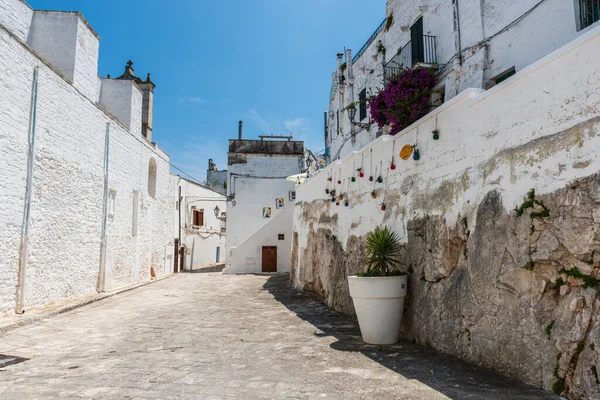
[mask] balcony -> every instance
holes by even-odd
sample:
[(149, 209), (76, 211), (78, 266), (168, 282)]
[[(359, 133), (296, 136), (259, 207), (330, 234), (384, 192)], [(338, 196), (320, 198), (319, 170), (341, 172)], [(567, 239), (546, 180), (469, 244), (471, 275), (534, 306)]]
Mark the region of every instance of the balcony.
[(397, 53), (389, 62), (384, 65), (384, 84), (389, 83), (390, 79), (398, 74), (403, 70), (409, 68), (437, 68), (436, 43), (436, 36), (422, 35), (420, 40), (411, 40), (404, 46)]

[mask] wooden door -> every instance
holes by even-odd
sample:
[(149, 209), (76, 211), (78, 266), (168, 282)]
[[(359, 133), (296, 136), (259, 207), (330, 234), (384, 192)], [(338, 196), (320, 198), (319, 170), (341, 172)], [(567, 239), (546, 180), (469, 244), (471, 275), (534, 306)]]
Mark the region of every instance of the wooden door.
[(263, 246), (262, 249), (262, 272), (277, 272), (277, 246)]
[(179, 240), (177, 239), (175, 239), (174, 250), (174, 257), (173, 272), (176, 273), (178, 272), (179, 258)]

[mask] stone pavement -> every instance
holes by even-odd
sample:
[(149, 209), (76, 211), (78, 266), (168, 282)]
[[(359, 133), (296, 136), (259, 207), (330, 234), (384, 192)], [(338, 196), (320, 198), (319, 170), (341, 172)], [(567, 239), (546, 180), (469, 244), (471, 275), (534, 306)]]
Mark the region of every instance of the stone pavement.
[[(445, 399), (557, 399), (551, 395), (409, 343), (383, 347), (362, 345), (355, 320), (331, 311), (307, 295), (288, 288), (286, 276), (222, 275), (215, 273), (189, 273), (162, 281), (0, 334), (0, 399), (235, 399)], [(12, 366), (3, 355), (26, 358), (12, 360)]]

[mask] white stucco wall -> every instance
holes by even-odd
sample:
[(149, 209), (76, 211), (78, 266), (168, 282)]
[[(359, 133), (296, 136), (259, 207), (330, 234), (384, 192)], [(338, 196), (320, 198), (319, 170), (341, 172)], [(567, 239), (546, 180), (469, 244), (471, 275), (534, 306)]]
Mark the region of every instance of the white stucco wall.
[[(286, 181), (286, 177), (300, 173), (303, 166), (303, 156), (299, 155), (292, 156), (278, 155), (252, 155), (248, 154), (246, 163), (232, 164), (228, 166), (229, 181), (228, 186), (228, 192), (230, 196), (234, 193), (234, 198), (227, 203), (227, 240), (226, 257), (229, 257), (231, 247), (238, 246), (261, 227), (276, 217), (286, 209), (293, 206), (289, 200), (289, 192), (295, 190), (295, 182)], [(271, 218), (263, 218), (263, 207), (271, 207)], [(276, 209), (276, 198), (284, 198), (284, 208)]]
[[(384, 222), (406, 240), (407, 220), (430, 215), (442, 215), (451, 227), (460, 216), (467, 217), (470, 230), (475, 224), (475, 210), (485, 194), (495, 189), (501, 193), (504, 206), (509, 210), (523, 202), (523, 198), (532, 187), (542, 194), (561, 188), (574, 179), (591, 175), (600, 169), (600, 156), (596, 150), (600, 145), (600, 93), (597, 89), (600, 82), (600, 27), (596, 27), (555, 52), (521, 71), (512, 79), (504, 82), (487, 91), (472, 89), (465, 91), (395, 136), (382, 136), (359, 152), (333, 164), (298, 189), (294, 220), (294, 231), (299, 236), (298, 249), (306, 248), (308, 238), (319, 225), (302, 221), (303, 204), (310, 203), (316, 207), (323, 202), (324, 212), (320, 215), (329, 221), (336, 216), (336, 228), (333, 233), (344, 246), (351, 235), (362, 236)], [(341, 173), (343, 181), (355, 174), (353, 167), (360, 162), (362, 156), (365, 160), (365, 178), (357, 180), (348, 190), (349, 207), (336, 207), (325, 193), (328, 175)], [(511, 150), (541, 138), (548, 138), (571, 128), (580, 129), (578, 136), (569, 146), (547, 144), (543, 147), (532, 146), (527, 152), (510, 155)], [(419, 161), (399, 159), (398, 153), (404, 145), (418, 143), (421, 156)], [(371, 155), (375, 166), (383, 164), (383, 185), (369, 182)], [(433, 194), (446, 187), (452, 196), (452, 202), (438, 202)], [(406, 195), (401, 192), (401, 184), (408, 177), (414, 182)], [(431, 133), (437, 121), (441, 139), (434, 141)], [(384, 212), (379, 208), (386, 198), (395, 205)], [(393, 172), (388, 167), (393, 156), (397, 167)], [(372, 200), (370, 194), (375, 188), (378, 199)]]
[[(290, 264), (292, 241), (294, 207), (288, 207), (265, 225), (264, 225), (238, 246), (232, 247), (230, 261), (223, 273), (262, 273), (262, 246), (273, 246), (277, 247), (277, 273), (290, 272)], [(284, 234), (284, 240), (279, 239), (280, 234)]]
[[(377, 127), (374, 123), (368, 130), (355, 127), (355, 138), (351, 140), (351, 127), (346, 112), (340, 111), (340, 131), (338, 135), (336, 112), (358, 99), (358, 94), (363, 88), (367, 88), (368, 96), (375, 94), (383, 87), (383, 63), (387, 62), (405, 45), (410, 41), (410, 27), (419, 17), (423, 17), (424, 34), (436, 37), (436, 56), (440, 68), (437, 72), (439, 81), (436, 90), (444, 91), (446, 101), (468, 88), (488, 88), (494, 85), (494, 78), (513, 67), (518, 72), (598, 25), (599, 21), (584, 30), (578, 30), (575, 2), (560, 0), (507, 0), (490, 1), (466, 0), (459, 2), (460, 32), (460, 43), (462, 51), (462, 64), (458, 62), (458, 37), (456, 30), (454, 6), (451, 1), (429, 0), (414, 2), (402, 0), (389, 0), (386, 7), (387, 15), (393, 13), (393, 23), (389, 31), (382, 31), (352, 67), (355, 84), (337, 85), (335, 73), (332, 85), (332, 95), (329, 100), (329, 139), (326, 144), (333, 159), (338, 152), (342, 159), (355, 151), (361, 149), (376, 138)], [(378, 40), (382, 43), (386, 50), (385, 56), (377, 52)], [(354, 49), (358, 49), (360, 44), (356, 44)], [(347, 79), (349, 71), (345, 72)]]
[(36, 10), (34, 12), (31, 26), (28, 37), (27, 42), (33, 49), (68, 78), (73, 81), (75, 73), (75, 62), (79, 21), (78, 13), (66, 13), (55, 11), (42, 11)]
[[(181, 233), (182, 243), (188, 248), (185, 261), (186, 268), (197, 269), (217, 262), (216, 254), (219, 247), (219, 262), (223, 262), (225, 258), (226, 232), (221, 231), (221, 220), (216, 217), (214, 213), (215, 207), (219, 207), (220, 213), (226, 213), (226, 196), (175, 175), (171, 175), (174, 189), (173, 206), (177, 200), (179, 186), (181, 189)], [(201, 228), (193, 226), (192, 207), (204, 211), (204, 224)], [(178, 239), (179, 231), (179, 215), (175, 211), (173, 222), (173, 237)]]
[[(168, 155), (141, 138), (139, 126), (129, 131), (37, 56), (23, 43), (0, 27), (0, 72), (3, 88), (0, 104), (0, 203), (0, 315), (15, 307), (15, 290), (26, 181), (29, 116), (34, 66), (40, 66), (37, 118), (37, 132), (29, 245), (29, 256), (25, 287), (25, 309), (81, 295), (95, 290), (98, 277), (103, 198), (103, 172), (106, 123), (110, 123), (109, 188), (115, 191), (115, 214), (108, 220), (107, 289), (150, 278), (150, 267), (154, 267), (158, 274), (165, 273), (166, 257), (172, 257), (172, 190), (169, 177)], [(155, 199), (148, 196), (148, 164), (151, 157), (157, 162), (157, 186)], [(139, 227), (137, 236), (132, 236), (133, 190), (139, 193)], [(141, 115), (141, 96), (129, 107)], [(141, 116), (132, 119), (132, 124), (141, 125)]]
[(138, 102), (141, 109), (142, 93), (135, 83), (135, 82), (128, 80), (102, 79), (99, 101), (102, 106), (110, 113), (116, 117), (128, 128), (138, 126), (137, 121), (133, 121), (136, 117), (139, 121), (140, 117), (137, 112), (137, 108)]
[(4, 0), (0, 2), (0, 25), (2, 25), (21, 40), (26, 42), (33, 15), (33, 10), (23, 0)]

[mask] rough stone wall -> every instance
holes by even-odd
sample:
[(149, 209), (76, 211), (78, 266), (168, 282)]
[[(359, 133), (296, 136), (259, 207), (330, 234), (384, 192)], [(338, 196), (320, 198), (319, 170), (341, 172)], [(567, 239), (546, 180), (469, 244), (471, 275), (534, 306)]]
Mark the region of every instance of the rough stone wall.
[[(332, 165), (298, 188), (294, 219), (291, 279), (296, 287), (317, 293), (335, 310), (354, 313), (345, 278), (365, 269), (363, 237), (378, 225), (387, 225), (399, 234), (402, 241), (401, 263), (412, 279), (403, 328), (405, 336), (450, 354), (481, 364), (545, 389), (562, 392), (563, 384), (569, 398), (598, 398), (597, 370), (598, 366), (596, 299), (600, 276), (597, 205), (600, 201), (600, 158), (596, 150), (600, 143), (600, 98), (594, 89), (599, 76), (595, 63), (600, 45), (600, 29), (596, 29), (487, 92), (466, 91), (394, 137), (382, 136), (360, 152)], [(404, 144), (418, 144), (422, 158), (403, 161), (397, 155)], [(326, 189), (342, 194), (349, 204), (336, 206)], [(436, 126), (441, 131), (439, 140), (433, 140), (431, 133)], [(356, 167), (363, 167), (364, 179), (357, 176)], [(381, 175), (384, 183), (367, 179)], [(395, 170), (388, 168), (394, 160)]]
[[(95, 291), (98, 276), (103, 196), (103, 168), (106, 124), (110, 122), (111, 130), (109, 173), (109, 187), (116, 191), (116, 213), (109, 222), (109, 245), (107, 263), (107, 289), (150, 277), (150, 267), (154, 266), (158, 274), (163, 273), (166, 256), (172, 251), (172, 215), (174, 208), (169, 177), (168, 156), (158, 148), (146, 142), (137, 126), (130, 131), (55, 71), (54, 67), (37, 57), (22, 41), (0, 28), (0, 76), (4, 77), (2, 95), (0, 99), (0, 121), (3, 128), (0, 132), (0, 255), (0, 315), (14, 308), (27, 169), (29, 117), (34, 66), (40, 67), (34, 180), (30, 230), (29, 257), (25, 289), (25, 309), (34, 307)], [(151, 156), (157, 163), (157, 193), (154, 199), (148, 197), (148, 163)], [(140, 192), (139, 236), (132, 237), (133, 190)], [(131, 107), (139, 116), (131, 122), (141, 126), (141, 94)]]

